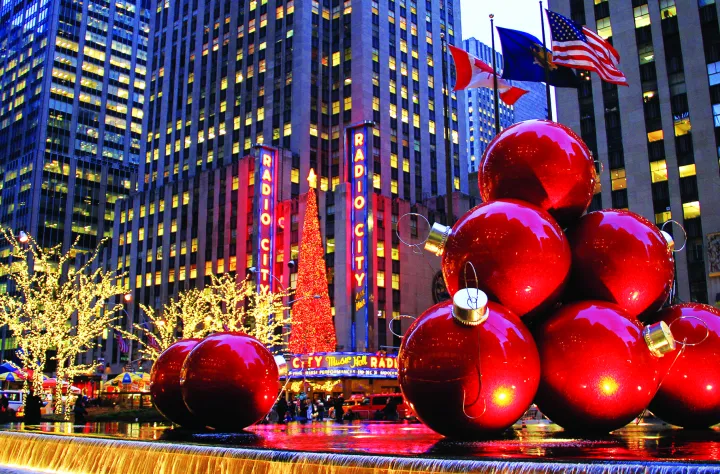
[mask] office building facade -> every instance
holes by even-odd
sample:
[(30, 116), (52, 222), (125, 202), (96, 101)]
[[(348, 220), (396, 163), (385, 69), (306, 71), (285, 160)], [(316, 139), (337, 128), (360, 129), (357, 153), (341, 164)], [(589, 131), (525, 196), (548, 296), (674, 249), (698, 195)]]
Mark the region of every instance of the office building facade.
[[(102, 239), (112, 236), (115, 201), (133, 191), (140, 153), (150, 13), (145, 1), (118, 0), (113, 2), (100, 0), (88, 1), (9, 0), (1, 3), (0, 15), (0, 224), (33, 235), (41, 246), (48, 247), (61, 244), (66, 251), (77, 237), (80, 252), (93, 250)], [(8, 244), (0, 244), (0, 258), (7, 258), (9, 251)], [(6, 289), (3, 281), (0, 291)]]
[[(469, 173), (477, 172), (479, 162), (490, 141), (495, 137), (494, 90), (489, 88), (467, 89), (467, 108), (465, 112), (467, 116), (467, 164)], [(499, 102), (500, 124), (502, 130), (515, 123), (526, 120), (543, 118), (547, 118), (547, 103), (544, 83), (530, 83), (518, 81), (507, 81), (530, 92), (524, 95), (514, 105), (507, 105), (501, 99)], [(474, 38), (470, 38), (463, 41), (463, 48), (472, 55), (492, 66), (492, 48)], [(496, 69), (501, 72), (503, 68), (503, 60), (501, 52), (496, 49)], [(475, 182), (470, 182), (471, 188), (477, 186)]]
[[(720, 32), (718, 24), (719, 4), (712, 0), (634, 0), (626, 2), (610, 2), (606, 0), (550, 0), (549, 8), (571, 18), (577, 23), (587, 25), (613, 44), (621, 56), (620, 67), (628, 79), (629, 87), (620, 87), (600, 81), (596, 75), (583, 73), (584, 80), (578, 91), (557, 89), (558, 121), (570, 126), (579, 133), (603, 165), (604, 171), (591, 208), (625, 208), (644, 216), (660, 226), (671, 219), (680, 223), (687, 233), (687, 246), (676, 257), (679, 296), (682, 300), (717, 303), (720, 299), (720, 173), (718, 168), (720, 151)], [(680, 246), (683, 239), (681, 231), (674, 229), (673, 233)]]
[[(128, 308), (129, 318), (141, 321), (137, 303), (158, 307), (185, 288), (201, 287), (211, 273), (233, 272), (241, 279), (257, 264), (257, 243), (251, 238), (257, 221), (254, 190), (256, 143), (279, 149), (275, 202), (284, 222), (277, 226), (273, 276), (284, 286), (293, 286), (297, 266), (287, 262), (297, 261), (310, 169), (317, 174), (319, 208), (339, 349), (366, 350), (400, 345), (387, 330), (387, 321), (402, 314), (418, 315), (432, 303), (431, 288), (440, 264), (403, 246), (393, 231), (406, 212), (421, 212), (433, 220), (446, 220), (444, 196), (446, 192), (441, 37), (443, 32), (450, 43), (460, 42), (460, 2), (368, 1), (294, 2), (290, 0), (238, 2), (228, 1), (182, 1), (158, 4), (152, 13), (151, 56), (144, 123), (148, 139), (142, 144), (139, 192), (118, 204), (113, 263), (128, 271), (135, 304)], [(348, 199), (350, 166), (345, 151), (345, 129), (364, 120), (374, 122), (367, 135), (370, 232), (372, 313), (367, 328), (353, 340), (349, 329), (350, 299)], [(453, 183), (456, 214), (468, 206), (464, 148), (465, 134), (464, 95), (460, 93), (450, 97)], [(399, 228), (412, 239), (410, 228), (418, 219), (405, 218)], [(116, 362), (122, 358), (111, 344), (106, 360)], [(427, 226), (421, 218), (414, 231), (420, 239)]]

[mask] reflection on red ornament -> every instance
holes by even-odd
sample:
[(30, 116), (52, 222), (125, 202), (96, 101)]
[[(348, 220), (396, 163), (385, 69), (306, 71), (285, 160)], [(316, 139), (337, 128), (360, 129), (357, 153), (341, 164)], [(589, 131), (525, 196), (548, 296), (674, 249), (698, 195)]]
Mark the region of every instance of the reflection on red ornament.
[(279, 379), (277, 365), (272, 355), (256, 338), (240, 333), (218, 333), (205, 339), (194, 348), (186, 358), (181, 374), (181, 385), (183, 398), (189, 411), (208, 426), (222, 430), (239, 431), (262, 419), (272, 408), (279, 390)]
[(668, 375), (664, 378), (657, 394), (649, 408), (655, 415), (672, 424), (688, 428), (707, 428), (720, 422), (720, 311), (710, 306), (696, 303), (688, 303), (672, 306), (661, 311), (655, 317), (671, 326), (675, 339), (681, 344), (687, 344), (675, 361), (675, 354), (667, 358), (666, 365), (671, 365)]
[(674, 266), (672, 252), (662, 234), (650, 221), (630, 211), (609, 209), (590, 213), (581, 218), (566, 231), (572, 252), (572, 271), (566, 294), (567, 300), (596, 299), (617, 304), (633, 316), (643, 320), (659, 309), (668, 298), (674, 276)]
[(536, 400), (539, 409), (554, 422), (568, 430), (579, 432), (607, 432), (620, 428), (634, 419), (646, 408), (655, 394), (665, 370), (662, 360), (671, 358), (673, 354), (661, 355), (674, 347), (667, 327), (656, 326), (645, 330), (640, 323), (617, 305), (599, 301), (588, 301), (569, 304), (562, 307), (536, 331), (535, 336), (541, 362), (541, 380)]
[(197, 339), (186, 339), (177, 342), (165, 350), (159, 357), (152, 367), (150, 390), (154, 406), (164, 417), (173, 422), (184, 427), (202, 427), (205, 426), (191, 414), (183, 401), (180, 383), (180, 375), (183, 363), (190, 352), (201, 341)]
[(519, 199), (535, 205), (546, 211), (564, 226), (582, 215), (592, 200), (596, 179), (594, 162), (587, 146), (569, 127), (546, 120), (530, 120), (515, 124), (504, 130), (490, 143), (479, 164), (478, 171), (478, 184), (482, 199), (487, 202), (498, 199)]
[[(534, 206), (518, 200), (500, 200), (479, 205), (462, 216), (451, 229), (438, 224), (434, 225), (425, 248), (442, 256), (442, 272), (450, 295), (467, 286), (476, 286), (487, 294), (491, 300), (498, 302), (520, 317), (531, 317), (552, 306), (561, 296), (570, 268), (570, 251), (567, 239), (558, 225), (550, 215)], [(473, 273), (465, 270), (468, 262), (472, 263), (478, 274), (477, 283)]]
[(539, 361), (536, 347), (529, 332), (517, 316), (499, 304), (486, 301), (477, 314), (481, 315), (474, 326), (461, 323), (452, 314), (458, 310), (457, 300), (462, 291), (456, 294), (455, 303), (444, 302), (431, 307), (414, 322), (405, 335), (398, 359), (400, 385), (404, 395), (422, 421), (433, 430), (448, 437), (470, 439), (483, 437), (510, 427), (527, 409), (536, 393), (539, 377)]

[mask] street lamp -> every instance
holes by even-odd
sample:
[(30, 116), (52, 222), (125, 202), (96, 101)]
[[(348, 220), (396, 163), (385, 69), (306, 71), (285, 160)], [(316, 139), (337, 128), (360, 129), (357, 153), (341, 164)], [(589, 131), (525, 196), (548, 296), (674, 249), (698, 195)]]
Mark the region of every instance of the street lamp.
[(29, 242), (29, 238), (27, 234), (23, 231), (21, 231), (20, 230), (18, 239), (20, 243), (25, 244)]

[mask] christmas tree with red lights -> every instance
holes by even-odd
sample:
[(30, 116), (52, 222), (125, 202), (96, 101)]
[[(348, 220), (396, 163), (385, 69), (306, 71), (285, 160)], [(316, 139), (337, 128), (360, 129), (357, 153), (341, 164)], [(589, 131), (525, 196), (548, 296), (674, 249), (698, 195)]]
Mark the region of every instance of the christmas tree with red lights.
[(295, 296), (296, 301), (292, 308), (292, 328), (288, 348), (291, 352), (296, 354), (334, 351), (336, 347), (336, 339), (328, 291), (325, 261), (318, 216), (317, 198), (314, 189), (316, 185), (316, 175), (311, 168), (308, 178), (310, 184), (299, 252), (298, 272)]

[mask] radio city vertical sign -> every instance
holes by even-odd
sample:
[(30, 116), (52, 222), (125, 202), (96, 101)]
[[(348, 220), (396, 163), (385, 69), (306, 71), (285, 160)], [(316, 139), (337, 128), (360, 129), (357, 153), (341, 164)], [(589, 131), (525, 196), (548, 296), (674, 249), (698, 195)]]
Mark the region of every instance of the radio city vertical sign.
[(278, 150), (267, 146), (258, 145), (255, 167), (255, 196), (257, 200), (256, 205), (255, 225), (256, 233), (256, 269), (257, 287), (259, 291), (274, 291), (274, 279), (273, 266), (275, 251), (277, 191)]
[(369, 287), (368, 280), (369, 276), (368, 263), (369, 254), (368, 250), (369, 234), (368, 224), (369, 210), (369, 165), (368, 154), (371, 149), (369, 145), (372, 135), (373, 122), (366, 122), (346, 128), (346, 152), (348, 179), (350, 186), (349, 201), (350, 228), (348, 233), (351, 263), (349, 278), (352, 298), (351, 305), (351, 344), (354, 350), (356, 344), (357, 324), (364, 324), (365, 348), (369, 347), (369, 306), (370, 299), (368, 293)]

